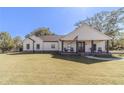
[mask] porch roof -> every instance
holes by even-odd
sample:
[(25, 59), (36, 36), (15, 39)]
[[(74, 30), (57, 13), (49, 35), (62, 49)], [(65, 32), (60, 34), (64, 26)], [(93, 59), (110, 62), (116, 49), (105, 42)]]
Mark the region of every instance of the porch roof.
[(79, 40), (109, 40), (112, 38), (110, 37), (99, 31), (98, 31), (95, 29), (86, 24), (82, 24), (82, 25), (73, 31), (62, 38), (60, 39), (62, 40), (66, 40), (64, 41), (69, 40), (76, 40), (74, 39)]

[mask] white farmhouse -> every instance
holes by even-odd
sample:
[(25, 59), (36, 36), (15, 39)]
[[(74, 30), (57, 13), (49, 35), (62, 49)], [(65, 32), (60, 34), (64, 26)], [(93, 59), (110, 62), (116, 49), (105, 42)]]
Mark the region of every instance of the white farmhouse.
[(99, 31), (98, 31), (86, 24), (81, 24), (83, 25), (79, 25), (81, 26), (75, 29), (75, 30), (68, 34), (64, 36), (42, 36), (40, 37), (32, 36), (28, 38), (24, 39), (23, 44), (23, 51), (28, 51), (26, 52), (34, 51), (32, 52), (42, 51), (40, 52), (45, 51), (58, 51), (62, 53), (109, 53), (109, 40), (112, 39), (108, 36)]

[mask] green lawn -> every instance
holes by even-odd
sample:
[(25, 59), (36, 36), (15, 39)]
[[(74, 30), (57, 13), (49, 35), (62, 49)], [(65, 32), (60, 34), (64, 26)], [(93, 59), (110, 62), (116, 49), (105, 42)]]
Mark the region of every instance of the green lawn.
[(7, 54), (0, 54), (0, 84), (124, 84), (124, 61), (100, 61), (87, 59), (82, 57), (66, 56), (62, 56), (50, 54), (11, 54), (13, 55)]

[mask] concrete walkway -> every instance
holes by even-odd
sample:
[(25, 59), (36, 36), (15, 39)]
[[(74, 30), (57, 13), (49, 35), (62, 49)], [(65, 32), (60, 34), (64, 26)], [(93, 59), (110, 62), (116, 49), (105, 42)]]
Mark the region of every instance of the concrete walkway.
[(114, 60), (119, 61), (124, 61), (124, 58), (103, 58), (91, 56), (84, 56), (87, 58), (99, 60), (103, 60), (110, 61)]

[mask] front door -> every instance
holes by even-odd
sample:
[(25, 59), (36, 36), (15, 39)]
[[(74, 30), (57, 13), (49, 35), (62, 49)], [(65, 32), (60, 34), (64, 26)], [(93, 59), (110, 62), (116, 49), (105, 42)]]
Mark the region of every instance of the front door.
[(78, 42), (78, 52), (85, 52), (85, 42)]

